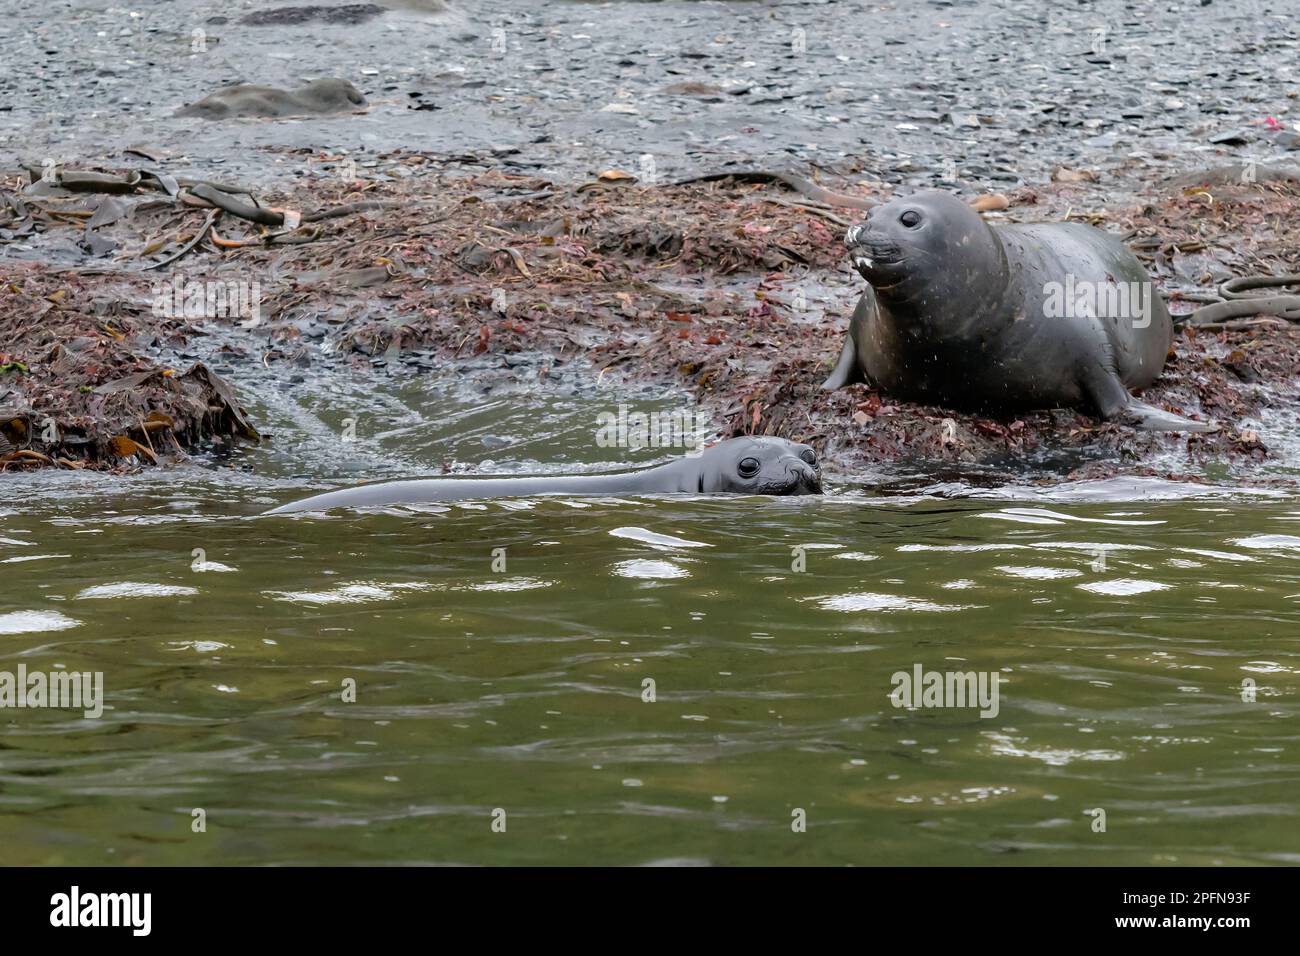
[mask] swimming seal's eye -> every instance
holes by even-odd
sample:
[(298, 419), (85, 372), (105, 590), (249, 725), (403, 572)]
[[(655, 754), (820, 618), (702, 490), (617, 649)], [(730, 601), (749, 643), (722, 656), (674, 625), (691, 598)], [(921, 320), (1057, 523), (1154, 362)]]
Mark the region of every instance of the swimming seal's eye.
[(920, 214), (914, 210), (907, 210), (901, 214), (899, 220), (904, 227), (915, 228), (920, 224), (922, 218)]
[(756, 458), (748, 457), (743, 459), (738, 463), (737, 470), (740, 476), (744, 478), (751, 478), (758, 474), (761, 468), (760, 463)]
[(799, 456), (804, 462), (811, 466), (815, 466), (817, 462), (815, 453), (810, 449), (804, 449)]

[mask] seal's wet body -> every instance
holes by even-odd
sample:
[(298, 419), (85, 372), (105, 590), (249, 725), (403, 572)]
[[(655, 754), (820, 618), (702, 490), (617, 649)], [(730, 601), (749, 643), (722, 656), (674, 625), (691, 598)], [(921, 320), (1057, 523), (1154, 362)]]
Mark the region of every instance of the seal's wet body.
[(215, 119), (242, 117), (275, 117), (351, 111), (365, 107), (367, 103), (365, 96), (346, 80), (330, 78), (316, 81), (294, 90), (252, 85), (238, 85), (225, 88), (177, 111), (176, 115)]
[(1067, 405), (1108, 418), (1123, 417), (1146, 427), (1196, 431), (1210, 427), (1157, 410), (1132, 398), (1127, 389), (1147, 387), (1159, 376), (1172, 341), (1172, 321), (1140, 261), (1116, 238), (1082, 223), (989, 226), (961, 201), (942, 193), (925, 193), (879, 206), (845, 238), (858, 269), (871, 284), (859, 301), (839, 363), (824, 387), (833, 388), (864, 380), (901, 399), (971, 411), (996, 413)]
[(801, 495), (822, 493), (816, 456), (809, 446), (770, 437), (746, 437), (727, 440), (703, 450), (698, 456), (687, 456), (650, 469), (613, 474), (561, 476), (465, 478), (440, 478), (389, 482), (343, 489), (277, 507), (270, 514), (326, 510), (547, 495), (696, 494)]

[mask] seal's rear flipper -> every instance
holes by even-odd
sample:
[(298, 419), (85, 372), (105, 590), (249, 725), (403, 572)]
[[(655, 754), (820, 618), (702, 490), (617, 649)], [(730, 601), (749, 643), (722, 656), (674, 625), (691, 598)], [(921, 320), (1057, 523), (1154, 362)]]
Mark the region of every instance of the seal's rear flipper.
[(866, 381), (858, 366), (855, 343), (851, 333), (846, 335), (841, 355), (834, 370), (821, 386), (822, 390), (834, 390), (853, 384)]
[(1162, 410), (1133, 398), (1115, 417), (1136, 427), (1156, 431), (1185, 432), (1215, 432), (1220, 430), (1220, 425), (1213, 423), (1194, 421)]
[(1098, 365), (1086, 370), (1082, 384), (1084, 392), (1091, 400), (1095, 412), (1104, 419), (1121, 421), (1138, 428), (1156, 431), (1183, 432), (1213, 432), (1221, 429), (1217, 424), (1194, 421), (1160, 409), (1134, 398), (1115, 374), (1108, 366)]

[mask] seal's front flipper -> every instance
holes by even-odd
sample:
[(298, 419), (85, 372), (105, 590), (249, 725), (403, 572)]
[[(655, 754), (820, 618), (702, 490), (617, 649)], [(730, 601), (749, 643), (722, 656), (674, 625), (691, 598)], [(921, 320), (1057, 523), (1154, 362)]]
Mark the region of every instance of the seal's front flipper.
[(1136, 399), (1131, 398), (1116, 418), (1140, 428), (1156, 431), (1187, 432), (1215, 432), (1220, 430), (1220, 426), (1214, 423), (1194, 421), (1162, 410)]
[(845, 336), (845, 340), (841, 355), (834, 370), (821, 386), (822, 390), (835, 390), (853, 384), (866, 381), (858, 366), (855, 341), (851, 332)]

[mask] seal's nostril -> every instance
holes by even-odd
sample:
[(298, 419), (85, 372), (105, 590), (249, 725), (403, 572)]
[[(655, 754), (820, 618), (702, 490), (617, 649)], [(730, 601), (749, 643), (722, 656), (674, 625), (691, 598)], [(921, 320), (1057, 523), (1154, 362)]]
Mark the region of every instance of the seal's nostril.
[(786, 486), (788, 494), (822, 494), (822, 488), (819, 471), (801, 458), (791, 458), (788, 462), (786, 470), (786, 477), (788, 482)]

